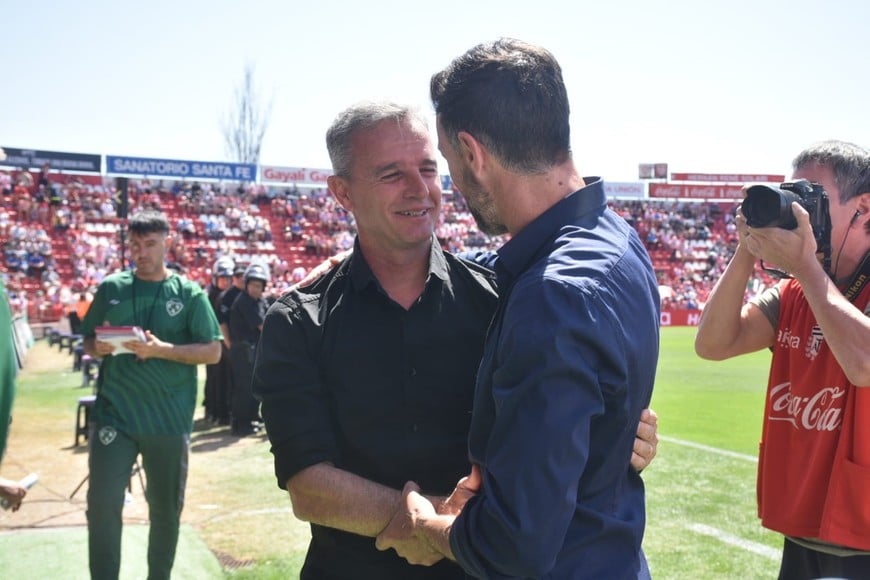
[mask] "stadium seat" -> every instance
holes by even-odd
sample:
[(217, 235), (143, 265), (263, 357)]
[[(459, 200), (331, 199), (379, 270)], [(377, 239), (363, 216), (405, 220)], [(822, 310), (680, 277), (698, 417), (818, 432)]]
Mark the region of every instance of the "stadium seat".
[(79, 398), (76, 416), (74, 446), (78, 446), (80, 437), (83, 437), (86, 442), (88, 438), (88, 426), (90, 411), (95, 402), (96, 395), (88, 395)]
[(95, 382), (98, 377), (99, 372), (100, 360), (89, 355), (85, 354), (82, 357), (80, 368), (82, 373), (82, 382), (81, 387), (83, 388), (89, 386), (91, 382)]

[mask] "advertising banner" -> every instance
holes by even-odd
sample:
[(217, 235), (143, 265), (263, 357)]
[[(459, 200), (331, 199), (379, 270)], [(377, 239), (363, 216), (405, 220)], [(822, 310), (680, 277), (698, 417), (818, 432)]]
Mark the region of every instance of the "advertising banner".
[(101, 156), (94, 154), (84, 154), (61, 152), (45, 151), (7, 147), (1, 147), (0, 152), (0, 166), (34, 169), (40, 168), (47, 162), (53, 171), (73, 171), (95, 173), (101, 173)]
[(729, 183), (782, 183), (785, 179), (785, 175), (763, 174), (719, 174), (697, 173), (671, 173), (671, 181), (685, 181), (706, 182)]
[(277, 183), (291, 185), (301, 185), (308, 186), (327, 187), (327, 179), (333, 172), (329, 169), (316, 169), (292, 167), (266, 166), (260, 165), (260, 180), (264, 183)]
[(660, 315), (660, 322), (661, 326), (697, 326), (699, 322), (701, 314), (701, 310), (663, 310)]
[(604, 192), (608, 198), (626, 198), (643, 199), (645, 196), (645, 182), (611, 182), (604, 180)]
[(721, 199), (725, 200), (738, 199), (742, 199), (743, 195), (741, 186), (731, 185), (713, 185), (691, 184), (661, 183), (649, 183), (649, 198), (677, 198), (700, 199)]
[(256, 178), (256, 165), (220, 162), (192, 161), (112, 156), (106, 156), (106, 170), (108, 174), (144, 177), (144, 176), (189, 179), (208, 179), (253, 182)]

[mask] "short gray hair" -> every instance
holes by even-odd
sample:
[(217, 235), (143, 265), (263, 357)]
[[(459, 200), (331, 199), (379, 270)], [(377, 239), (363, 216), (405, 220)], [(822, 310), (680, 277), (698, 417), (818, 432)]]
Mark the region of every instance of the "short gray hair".
[(360, 131), (368, 130), (385, 120), (393, 120), (398, 123), (406, 121), (417, 121), (428, 130), (428, 123), (422, 112), (418, 108), (389, 101), (361, 101), (349, 107), (338, 114), (326, 134), (326, 143), (334, 174), (345, 178), (349, 176), (352, 163), (351, 142), (353, 135)]
[(793, 169), (797, 171), (809, 165), (816, 164), (830, 168), (836, 184), (840, 191), (840, 198), (837, 203), (842, 204), (852, 198), (864, 193), (870, 192), (870, 151), (853, 143), (835, 140), (827, 140), (812, 145), (801, 152), (793, 161)]

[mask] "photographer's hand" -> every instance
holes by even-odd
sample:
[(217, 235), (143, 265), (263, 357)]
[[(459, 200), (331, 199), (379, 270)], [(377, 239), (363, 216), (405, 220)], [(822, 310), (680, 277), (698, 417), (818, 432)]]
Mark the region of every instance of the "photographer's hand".
[(795, 201), (791, 206), (798, 225), (795, 230), (788, 230), (777, 227), (754, 228), (746, 226), (744, 219), (745, 235), (741, 235), (741, 242), (753, 255), (769, 264), (773, 265), (799, 279), (804, 274), (821, 267), (816, 254), (816, 243), (811, 226), (808, 212)]

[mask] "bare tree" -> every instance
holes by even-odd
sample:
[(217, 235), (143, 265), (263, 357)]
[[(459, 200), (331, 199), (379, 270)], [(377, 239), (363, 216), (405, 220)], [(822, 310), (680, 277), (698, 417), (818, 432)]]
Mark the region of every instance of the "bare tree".
[(261, 146), (271, 116), (271, 101), (264, 107), (254, 85), (254, 73), (253, 66), (249, 64), (245, 67), (243, 84), (235, 90), (232, 108), (222, 123), (222, 132), (224, 137), (226, 153), (236, 162), (250, 164), (259, 164)]

